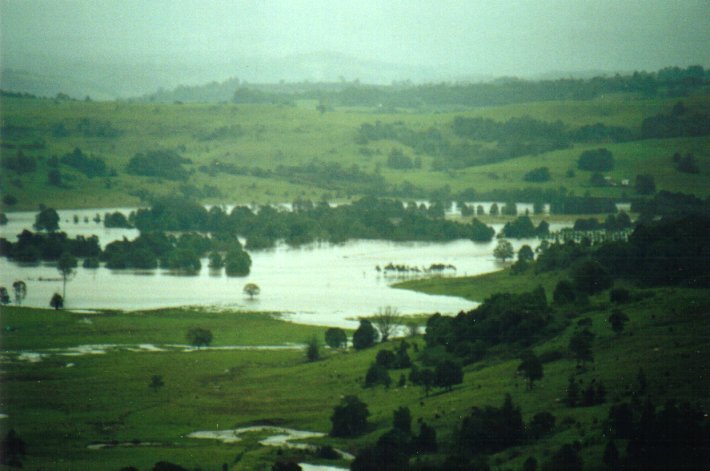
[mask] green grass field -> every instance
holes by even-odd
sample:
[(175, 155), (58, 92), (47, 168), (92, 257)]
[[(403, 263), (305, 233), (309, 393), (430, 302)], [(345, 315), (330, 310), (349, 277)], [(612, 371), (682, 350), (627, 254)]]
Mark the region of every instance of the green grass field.
[[(619, 144), (603, 144), (614, 153), (617, 165), (610, 175), (617, 183), (629, 178), (632, 187), (590, 187), (588, 172), (578, 171), (571, 179), (565, 176), (582, 150), (599, 144), (522, 157), (500, 163), (444, 172), (430, 170), (434, 157), (421, 154), (422, 169), (396, 170), (386, 167), (387, 154), (395, 147), (414, 157), (413, 150), (394, 141), (374, 141), (367, 145), (373, 155), (363, 155), (354, 139), (361, 123), (402, 123), (414, 130), (439, 129), (447, 139), (456, 140), (451, 125), (455, 116), (479, 116), (502, 120), (528, 115), (541, 120), (560, 121), (570, 126), (598, 123), (625, 126), (637, 132), (644, 117), (668, 111), (677, 99), (643, 99), (632, 96), (610, 96), (588, 101), (543, 102), (473, 109), (467, 111), (430, 113), (401, 111), (389, 114), (378, 114), (366, 109), (337, 109), (321, 115), (313, 107), (265, 105), (202, 104), (145, 104), (122, 102), (93, 102), (6, 98), (2, 99), (2, 116), (4, 124), (22, 128), (19, 137), (3, 136), (3, 143), (25, 143), (42, 140), (46, 148), (24, 152), (40, 157), (61, 156), (79, 146), (87, 154), (103, 157), (119, 174), (108, 183), (104, 177), (89, 178), (65, 165), (60, 166), (66, 187), (48, 186), (46, 161), (40, 161), (36, 172), (20, 175), (7, 171), (0, 178), (2, 193), (16, 196), (18, 205), (3, 209), (35, 209), (40, 202), (60, 208), (102, 207), (140, 204), (139, 193), (177, 191), (182, 183), (126, 174), (125, 167), (134, 154), (154, 149), (181, 149), (183, 155), (191, 160), (189, 184), (201, 189), (206, 185), (216, 187), (221, 195), (201, 198), (206, 202), (284, 202), (301, 196), (313, 199), (324, 197), (343, 200), (358, 195), (341, 188), (292, 183), (280, 178), (219, 174), (213, 177), (196, 169), (215, 160), (236, 165), (272, 169), (280, 165), (292, 166), (303, 165), (317, 159), (323, 162), (336, 162), (345, 167), (356, 165), (368, 173), (380, 172), (389, 185), (407, 181), (426, 190), (449, 186), (453, 193), (470, 187), (481, 192), (530, 186), (554, 188), (562, 186), (580, 195), (586, 192), (619, 198), (633, 194), (633, 180), (638, 173), (653, 174), (658, 189), (691, 192), (703, 197), (710, 193), (707, 176), (710, 171), (710, 142), (707, 137), (638, 141)], [(76, 129), (82, 119), (106, 123), (121, 133), (115, 137), (86, 137)], [(673, 168), (671, 157), (675, 152), (695, 154), (701, 169), (698, 175), (681, 174)], [(524, 183), (522, 177), (527, 171), (540, 166), (548, 166), (553, 180), (543, 184)], [(241, 126), (242, 136), (203, 140), (198, 137), (224, 126)], [(692, 110), (707, 112), (710, 107), (710, 96), (698, 95), (683, 99)], [(60, 123), (72, 132), (66, 137), (55, 137), (53, 130)], [(15, 149), (2, 148), (3, 155), (14, 155)]]
[[(415, 420), (421, 417), (436, 428), (440, 443), (450, 442), (453, 429), (472, 406), (499, 405), (506, 392), (521, 406), (525, 421), (541, 410), (555, 414), (558, 426), (550, 437), (493, 455), (490, 464), (518, 470), (527, 456), (534, 455), (543, 460), (562, 444), (579, 439), (583, 444), (583, 460), (598, 464), (605, 442), (599, 425), (607, 416), (609, 404), (626, 398), (641, 366), (649, 379), (649, 398), (660, 404), (667, 398), (697, 402), (707, 408), (710, 325), (710, 294), (704, 291), (660, 289), (651, 297), (622, 307), (631, 319), (623, 334), (615, 334), (605, 322), (611, 308), (603, 295), (591, 299), (591, 306), (580, 316), (592, 319), (595, 361), (578, 379), (603, 381), (609, 393), (606, 405), (570, 408), (559, 400), (564, 397), (568, 377), (576, 372), (573, 360), (565, 356), (544, 366), (544, 377), (531, 392), (526, 390), (524, 381), (516, 375), (517, 359), (504, 351), (465, 368), (464, 383), (447, 393), (434, 391), (428, 398), (419, 386), (362, 388), (363, 376), (381, 346), (360, 352), (336, 352), (323, 348), (323, 359), (309, 364), (302, 350), (220, 350), (145, 352), (114, 351), (99, 355), (72, 356), (50, 355), (35, 363), (12, 360), (8, 352), (38, 352), (86, 344), (184, 344), (185, 331), (191, 326), (210, 328), (214, 334), (214, 345), (299, 345), (312, 335), (322, 336), (325, 329), (283, 322), (267, 314), (166, 310), (127, 314), (115, 312), (92, 315), (36, 309), (4, 307), (2, 311), (3, 347), (6, 357), (1, 366), (3, 429), (14, 428), (27, 444), (26, 469), (85, 470), (119, 469), (130, 464), (144, 471), (162, 459), (191, 468), (218, 469), (226, 462), (230, 470), (268, 469), (276, 459), (286, 457), (313, 463), (319, 460), (304, 453), (260, 446), (258, 433), (237, 444), (187, 438), (189, 433), (201, 430), (221, 430), (256, 424), (273, 424), (301, 430), (329, 432), (331, 411), (343, 395), (356, 394), (369, 406), (371, 431), (355, 439), (321, 438), (310, 443), (329, 444), (353, 453), (389, 429), (393, 410), (402, 405), (409, 407)], [(541, 283), (546, 286), (553, 280), (527, 279), (501, 273), (477, 279), (437, 280), (439, 291), (479, 299), (494, 288), (523, 290)], [(579, 314), (569, 314), (569, 326), (558, 336), (534, 347), (536, 352), (564, 351)], [(147, 446), (88, 449), (90, 443), (135, 441)], [(165, 386), (154, 392), (149, 386), (151, 375), (162, 375)], [(408, 370), (391, 371), (394, 382)], [(518, 281), (506, 284), (505, 276)], [(479, 286), (467, 291), (463, 285)], [(422, 338), (411, 340), (423, 346)]]

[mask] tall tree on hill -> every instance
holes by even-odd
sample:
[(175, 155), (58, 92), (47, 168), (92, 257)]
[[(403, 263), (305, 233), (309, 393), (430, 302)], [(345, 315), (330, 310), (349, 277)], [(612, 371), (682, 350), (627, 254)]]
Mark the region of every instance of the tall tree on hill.
[(518, 367), (518, 371), (522, 373), (528, 380), (528, 390), (532, 390), (534, 382), (535, 381), (543, 378), (543, 365), (533, 351), (527, 351), (522, 356), (520, 365)]

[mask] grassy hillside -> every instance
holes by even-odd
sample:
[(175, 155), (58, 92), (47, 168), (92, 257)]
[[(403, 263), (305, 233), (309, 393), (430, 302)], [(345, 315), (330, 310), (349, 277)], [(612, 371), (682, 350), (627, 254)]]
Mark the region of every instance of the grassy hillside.
[[(394, 409), (407, 405), (415, 422), (420, 417), (436, 429), (443, 454), (452, 440), (452, 432), (473, 406), (499, 406), (507, 392), (521, 408), (526, 423), (538, 412), (547, 411), (556, 416), (556, 425), (551, 435), (491, 456), (492, 469), (519, 469), (529, 455), (543, 462), (563, 444), (580, 440), (582, 458), (591, 470), (600, 462), (606, 440), (601, 429), (611, 404), (632, 398), (639, 367), (644, 369), (649, 384), (644, 397), (659, 405), (669, 398), (710, 407), (707, 376), (710, 294), (705, 291), (670, 288), (647, 292), (644, 299), (622, 306), (630, 320), (622, 334), (613, 333), (606, 320), (611, 309), (606, 294), (595, 296), (583, 311), (558, 311), (568, 326), (558, 335), (533, 347), (538, 356), (547, 352), (551, 360), (544, 365), (544, 376), (530, 392), (517, 374), (517, 352), (503, 350), (465, 368), (464, 381), (450, 392), (435, 390), (428, 397), (419, 386), (362, 388), (365, 372), (380, 348), (395, 348), (396, 341), (358, 352), (322, 350), (323, 359), (309, 364), (302, 350), (224, 350), (137, 352), (120, 349), (92, 355), (64, 356), (62, 348), (90, 344), (184, 344), (185, 330), (194, 325), (213, 330), (215, 346), (301, 344), (314, 333), (322, 338), (324, 329), (282, 322), (267, 315), (168, 310), (130, 314), (110, 313), (91, 315), (4, 306), (2, 313), (3, 344), (2, 383), (2, 429), (13, 428), (28, 445), (23, 467), (30, 469), (118, 469), (129, 464), (145, 471), (164, 459), (190, 468), (219, 469), (225, 462), (230, 470), (268, 469), (276, 459), (292, 458), (302, 462), (328, 462), (295, 450), (279, 451), (256, 443), (267, 434), (248, 436), (236, 445), (186, 437), (198, 430), (221, 430), (256, 424), (267, 424), (328, 433), (333, 408), (343, 395), (355, 394), (370, 407), (369, 432), (355, 439), (320, 438), (308, 443), (329, 444), (352, 453), (377, 440), (390, 426)], [(520, 288), (551, 280), (523, 279), (502, 273), (475, 280), (438, 280), (439, 291), (480, 299), (495, 286), (513, 289), (513, 284), (498, 285), (503, 276), (516, 279)], [(596, 337), (593, 343), (594, 362), (585, 370), (577, 370), (566, 346), (580, 319), (588, 318)], [(585, 385), (601, 380), (608, 390), (606, 403), (588, 407), (568, 407), (563, 401), (570, 374)], [(87, 445), (114, 441), (143, 443), (139, 446), (91, 450)], [(16, 359), (19, 352), (47, 354), (41, 361), (29, 362)], [(152, 375), (162, 375), (165, 385), (154, 392), (149, 386)], [(390, 371), (395, 383), (409, 370)], [(423, 347), (421, 337), (408, 340)]]
[[(543, 102), (473, 109), (463, 112), (422, 113), (405, 111), (382, 113), (362, 108), (339, 108), (320, 114), (311, 101), (301, 106), (210, 104), (154, 104), (71, 101), (2, 97), (2, 156), (15, 156), (20, 145), (23, 153), (40, 158), (35, 171), (22, 174), (3, 170), (0, 180), (2, 195), (14, 195), (19, 202), (13, 206), (4, 205), (4, 210), (36, 208), (40, 202), (60, 208), (136, 205), (148, 194), (182, 191), (207, 202), (288, 202), (297, 197), (343, 199), (357, 195), (362, 187), (323, 176), (318, 180), (300, 180), (289, 170), (279, 175), (253, 176), (253, 169), (276, 170), (279, 166), (303, 167), (315, 160), (322, 163), (336, 163), (348, 170), (355, 164), (367, 176), (381, 175), (388, 186), (408, 182), (427, 192), (445, 187), (455, 193), (471, 187), (479, 192), (526, 187), (556, 188), (563, 186), (581, 195), (586, 192), (618, 198), (633, 194), (633, 180), (639, 172), (653, 175), (658, 189), (692, 192), (702, 196), (710, 194), (710, 145), (707, 137), (649, 140), (620, 143), (579, 144), (569, 149), (521, 157), (499, 163), (446, 171), (431, 171), (435, 156), (416, 153), (401, 142), (381, 140), (358, 146), (355, 139), (361, 123), (400, 123), (417, 132), (435, 128), (449, 141), (457, 142), (451, 125), (455, 116), (484, 117), (502, 121), (526, 115), (544, 121), (559, 121), (571, 127), (597, 123), (625, 127), (638, 134), (642, 119), (661, 113), (668, 113), (677, 99), (644, 99), (631, 95), (613, 95), (586, 101)], [(184, 167), (192, 173), (186, 182), (126, 174), (125, 167), (135, 154), (157, 149), (175, 150), (192, 162)], [(573, 177), (565, 176), (582, 150), (603, 146), (614, 152), (617, 166), (609, 175), (617, 182), (629, 178), (632, 187), (590, 187), (589, 172), (577, 171)], [(77, 146), (87, 155), (101, 157), (118, 176), (91, 178), (61, 163), (62, 186), (47, 185), (50, 158), (71, 152)], [(387, 156), (393, 148), (402, 149), (408, 156), (421, 158), (421, 169), (398, 170), (387, 167)], [(673, 167), (671, 156), (676, 152), (694, 154), (702, 172), (693, 175), (678, 173)], [(215, 161), (249, 169), (248, 175), (207, 174), (198, 169)], [(522, 177), (530, 168), (548, 166), (553, 180), (542, 184), (524, 183)], [(707, 112), (710, 107), (710, 97), (705, 94), (682, 98), (690, 111)]]

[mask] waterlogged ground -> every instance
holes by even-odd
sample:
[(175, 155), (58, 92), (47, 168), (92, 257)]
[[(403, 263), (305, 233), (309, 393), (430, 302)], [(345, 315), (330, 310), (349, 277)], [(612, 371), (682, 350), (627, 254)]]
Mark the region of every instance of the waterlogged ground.
[[(354, 317), (373, 314), (385, 306), (394, 306), (403, 314), (434, 313), (454, 313), (476, 306), (472, 302), (456, 297), (427, 295), (406, 290), (391, 289), (390, 284), (401, 279), (375, 269), (393, 263), (422, 269), (434, 264), (453, 265), (455, 270), (448, 269), (445, 274), (463, 276), (492, 272), (501, 267), (491, 254), (497, 242), (479, 243), (463, 240), (444, 243), (406, 243), (366, 240), (355, 240), (340, 245), (316, 244), (295, 248), (282, 244), (271, 250), (250, 252), (253, 262), (250, 276), (242, 278), (231, 278), (207, 268), (207, 259), (203, 260), (203, 269), (195, 276), (180, 276), (165, 270), (140, 270), (78, 269), (74, 278), (67, 284), (66, 309), (114, 309), (133, 310), (177, 306), (208, 306), (220, 308), (283, 312), (288, 319), (302, 323), (347, 327), (355, 327)], [(0, 286), (10, 286), (17, 278), (27, 282), (28, 292), (23, 304), (35, 307), (47, 307), (52, 294), (62, 290), (62, 282), (54, 264), (21, 265), (0, 257)], [(71, 236), (96, 234), (103, 246), (109, 242), (123, 237), (134, 238), (139, 234), (135, 230), (107, 229), (92, 220), (97, 213), (102, 215), (110, 209), (60, 211), (61, 228)], [(12, 240), (23, 228), (31, 229), (35, 213), (9, 213), (9, 224), (0, 228), (1, 235)], [(245, 283), (255, 283), (261, 287), (261, 294), (253, 300), (242, 294)], [(538, 245), (536, 240), (512, 241), (516, 249), (523, 244)]]

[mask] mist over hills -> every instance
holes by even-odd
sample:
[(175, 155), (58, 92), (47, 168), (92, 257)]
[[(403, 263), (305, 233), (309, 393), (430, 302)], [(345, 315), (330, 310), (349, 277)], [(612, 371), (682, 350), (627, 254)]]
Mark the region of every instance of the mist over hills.
[[(194, 92), (201, 87), (207, 101), (216, 101), (229, 99), (237, 86), (246, 84), (321, 83), (342, 84), (355, 82), (379, 85), (386, 85), (396, 82), (426, 83), (439, 82), (481, 82), (493, 80), (493, 76), (467, 72), (465, 64), (457, 71), (428, 66), (389, 63), (362, 59), (342, 53), (322, 52), (284, 56), (279, 58), (226, 58), (222, 61), (193, 59), (182, 61), (168, 60), (158, 57), (122, 58), (98, 60), (94, 58), (76, 58), (64, 59), (46, 56), (25, 57), (5, 63), (0, 73), (0, 86), (3, 90), (52, 97), (60, 93), (81, 99), (87, 96), (100, 100), (125, 99), (154, 95), (176, 100), (188, 90)], [(608, 71), (595, 70), (591, 71), (561, 71), (526, 77), (547, 79), (562, 77), (585, 78), (616, 73)]]

